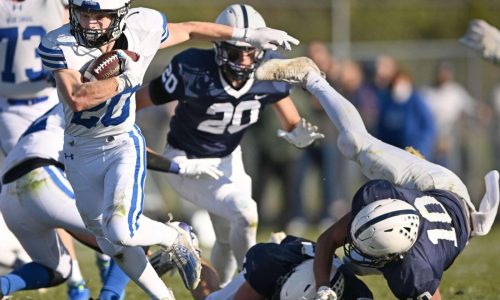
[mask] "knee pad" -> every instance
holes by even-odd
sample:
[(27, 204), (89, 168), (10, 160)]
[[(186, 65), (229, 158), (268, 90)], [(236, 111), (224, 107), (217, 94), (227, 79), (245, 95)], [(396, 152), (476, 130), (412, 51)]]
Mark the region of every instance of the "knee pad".
[(242, 198), (236, 198), (235, 200), (237, 211), (233, 216), (231, 223), (236, 223), (244, 226), (245, 227), (257, 227), (258, 221), (258, 215), (257, 204), (253, 199), (246, 197), (245, 198), (241, 197)]
[(96, 239), (99, 247), (102, 251), (104, 253), (112, 257), (114, 257), (119, 254), (121, 254), (123, 247), (120, 245), (115, 244), (103, 237), (97, 237)]
[(339, 149), (343, 154), (345, 156), (350, 159), (354, 159), (360, 152), (362, 148), (362, 144), (363, 140), (360, 133), (355, 132), (351, 131), (347, 132), (345, 131), (340, 133), (337, 139), (337, 144)]
[(132, 239), (130, 230), (127, 218), (119, 215), (114, 215), (104, 222), (103, 227), (104, 236), (112, 243), (118, 246), (130, 246), (130, 240)]

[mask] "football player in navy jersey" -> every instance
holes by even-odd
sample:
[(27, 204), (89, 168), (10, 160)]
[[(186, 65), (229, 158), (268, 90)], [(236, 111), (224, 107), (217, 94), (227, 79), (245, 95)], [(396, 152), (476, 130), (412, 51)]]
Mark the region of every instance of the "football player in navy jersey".
[[(245, 42), (231, 40), (224, 42), (216, 42), (213, 50), (197, 49), (188, 49), (175, 56), (162, 74), (137, 92), (137, 109), (153, 105), (159, 105), (178, 100), (178, 104), (170, 123), (170, 131), (167, 137), (166, 157), (179, 164), (190, 158), (206, 159), (206, 163), (214, 165), (225, 174), (216, 180), (208, 179), (179, 179), (167, 175), (167, 179), (176, 192), (184, 198), (209, 211), (216, 236), (216, 241), (211, 253), (211, 261), (221, 277), (221, 282), (226, 283), (233, 275), (237, 266), (241, 268), (246, 251), (255, 243), (258, 218), (256, 204), (251, 195), (251, 180), (245, 171), (242, 161), (240, 143), (246, 129), (257, 121), (264, 106), (271, 104), (277, 114), (283, 128), (279, 135), (298, 147), (305, 147), (323, 136), (316, 128), (301, 118), (289, 95), (290, 85), (278, 82), (262, 82), (254, 79), (254, 68), (262, 61), (280, 56), (276, 52), (260, 50)], [(234, 28), (257, 28), (265, 26), (265, 22), (261, 15), (249, 5), (231, 5), (218, 16), (216, 23), (232, 26)]]
[(329, 286), (329, 276), (333, 256), (336, 249), (343, 245), (349, 262), (359, 270), (371, 270), (382, 273), (394, 295), (400, 299), (441, 299), (439, 286), (443, 273), (453, 262), (466, 245), (471, 236), (486, 235), (491, 228), (498, 208), (499, 199), (498, 172), (493, 170), (485, 176), (486, 192), (478, 212), (471, 201), (466, 186), (453, 172), (408, 152), (384, 143), (370, 135), (367, 131), (359, 114), (351, 103), (330, 86), (307, 60), (270, 60), (260, 66), (256, 73), (257, 78), (263, 80), (284, 80), (301, 84), (317, 98), (339, 131), (337, 144), (344, 155), (358, 164), (365, 175), (371, 180), (360, 188), (354, 196), (351, 211), (320, 235), (317, 243), (314, 270), (317, 289), (316, 300), (327, 300), (336, 299), (336, 293)]

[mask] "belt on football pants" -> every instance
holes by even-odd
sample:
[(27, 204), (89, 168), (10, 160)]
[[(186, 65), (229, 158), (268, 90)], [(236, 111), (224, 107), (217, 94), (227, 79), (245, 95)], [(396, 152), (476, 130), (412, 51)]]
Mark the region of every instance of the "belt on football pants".
[(18, 99), (8, 98), (7, 101), (9, 105), (18, 106), (28, 106), (43, 102), (48, 100), (49, 97), (48, 96), (44, 96), (42, 97), (33, 98), (23, 99)]
[(33, 170), (44, 166), (53, 165), (64, 171), (64, 165), (60, 162), (53, 159), (49, 159), (36, 157), (35, 158), (31, 158), (24, 161), (18, 164), (11, 168), (3, 175), (2, 180), (2, 184), (7, 184), (13, 182), (22, 177)]

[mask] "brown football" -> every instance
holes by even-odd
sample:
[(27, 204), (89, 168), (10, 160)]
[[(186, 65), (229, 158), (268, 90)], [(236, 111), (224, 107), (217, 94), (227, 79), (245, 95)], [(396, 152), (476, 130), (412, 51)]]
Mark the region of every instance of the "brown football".
[[(122, 65), (116, 50), (114, 50), (105, 53), (93, 60), (85, 71), (83, 76), (85, 81), (92, 81), (108, 79), (109, 78), (120, 75), (123, 71), (122, 69)], [(136, 62), (139, 58), (139, 54), (132, 51), (126, 50), (122, 50)]]

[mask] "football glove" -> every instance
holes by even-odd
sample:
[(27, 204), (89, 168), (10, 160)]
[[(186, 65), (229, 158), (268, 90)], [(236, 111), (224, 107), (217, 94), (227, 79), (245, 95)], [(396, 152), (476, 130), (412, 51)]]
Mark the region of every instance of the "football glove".
[(299, 148), (304, 148), (312, 144), (315, 140), (324, 138), (324, 135), (318, 131), (318, 127), (313, 125), (302, 118), (301, 120), (292, 131), (288, 132), (278, 128), (277, 136), (286, 140), (290, 143)]
[(135, 61), (122, 50), (118, 50), (117, 53), (122, 64), (123, 73), (117, 76), (118, 86), (118, 91), (120, 94), (123, 90), (131, 88), (141, 84), (141, 80), (144, 72), (144, 67), (143, 69), (142, 63), (144, 59), (143, 56), (139, 56), (139, 60)]
[(337, 300), (337, 295), (330, 287), (326, 286), (321, 286), (317, 291), (316, 295), (314, 299), (315, 300)]
[(289, 51), (291, 50), (291, 44), (296, 45), (300, 44), (299, 40), (289, 35), (285, 31), (279, 30), (274, 29), (266, 27), (262, 27), (260, 28), (233, 28), (233, 34), (232, 39), (239, 41), (246, 42), (250, 44), (255, 47), (266, 50), (277, 50), (278, 46), (283, 48)]
[(205, 158), (203, 159), (188, 159), (183, 161), (179, 163), (179, 175), (187, 177), (196, 179), (207, 178), (217, 180), (223, 176), (223, 172), (217, 168), (217, 164), (220, 160), (219, 159)]
[(469, 24), (467, 31), (463, 37), (459, 41), (466, 46), (480, 53), (486, 59), (495, 63), (500, 63), (500, 32), (494, 27), (490, 25), (486, 22), (482, 20), (472, 20)]

